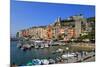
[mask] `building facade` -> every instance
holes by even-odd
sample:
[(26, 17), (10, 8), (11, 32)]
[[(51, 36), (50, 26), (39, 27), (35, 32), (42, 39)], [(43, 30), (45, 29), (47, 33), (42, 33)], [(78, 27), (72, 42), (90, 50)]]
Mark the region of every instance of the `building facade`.
[[(28, 29), (22, 30), (21, 30), (19, 35), (21, 36), (19, 37), (26, 37), (30, 36), (32, 40), (33, 39), (64, 39), (62, 40), (66, 39), (64, 40), (68, 39), (67, 40), (73, 37), (77, 38), (81, 36), (79, 35), (85, 30), (85, 32), (88, 28), (87, 22), (85, 18), (81, 15), (75, 15), (77, 16), (72, 16), (65, 19), (61, 19), (61, 17), (58, 17), (54, 23), (50, 25), (46, 26), (42, 26), (32, 27)], [(83, 29), (83, 27), (84, 25), (85, 27), (84, 26), (85, 29)]]

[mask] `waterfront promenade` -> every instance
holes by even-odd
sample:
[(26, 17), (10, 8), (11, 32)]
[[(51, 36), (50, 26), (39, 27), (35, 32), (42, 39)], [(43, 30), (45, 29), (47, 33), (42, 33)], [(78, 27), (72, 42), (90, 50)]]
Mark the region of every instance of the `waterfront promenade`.
[(88, 53), (85, 55), (86, 54), (82, 55), (79, 53), (77, 57), (70, 57), (66, 59), (61, 62), (58, 63), (72, 63), (85, 62), (91, 62), (95, 61), (95, 52), (90, 52)]

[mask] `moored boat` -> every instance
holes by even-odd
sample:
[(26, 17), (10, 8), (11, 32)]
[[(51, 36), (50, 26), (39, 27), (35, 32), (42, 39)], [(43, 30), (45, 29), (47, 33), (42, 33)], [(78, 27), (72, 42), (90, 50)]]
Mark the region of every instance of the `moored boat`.
[(50, 62), (46, 59), (42, 59), (41, 61), (43, 65), (48, 65), (49, 63)]
[(46, 47), (50, 47), (48, 45), (48, 43), (44, 43), (45, 48)]
[(56, 50), (56, 52), (63, 52), (64, 50), (59, 48), (59, 49)]
[(54, 64), (55, 62), (55, 60), (51, 59), (47, 60), (49, 61), (49, 64)]
[(76, 54), (74, 53), (69, 53), (67, 54), (63, 54), (62, 57), (64, 59), (66, 59), (70, 57), (70, 58), (76, 56)]
[(19, 42), (17, 45), (18, 48), (21, 48), (22, 46), (21, 42), (20, 44)]
[(41, 65), (42, 61), (41, 63), (41, 60), (37, 59), (33, 59), (32, 62), (33, 65)]

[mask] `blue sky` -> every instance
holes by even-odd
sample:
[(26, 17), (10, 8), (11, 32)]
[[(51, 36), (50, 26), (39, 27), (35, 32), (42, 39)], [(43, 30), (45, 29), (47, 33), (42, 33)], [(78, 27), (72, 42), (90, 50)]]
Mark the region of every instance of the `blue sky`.
[(46, 25), (50, 24), (54, 22), (59, 15), (62, 19), (68, 18), (67, 17), (79, 14), (83, 14), (85, 18), (86, 17), (90, 17), (95, 16), (95, 6), (85, 5), (81, 5), (65, 4), (56, 4), (52, 3), (54, 4), (48, 3), (33, 2), (29, 2), (17, 1), (11, 0), (11, 34), (14, 35), (16, 34), (16, 32), (22, 29), (27, 28), (34, 26), (37, 26)]

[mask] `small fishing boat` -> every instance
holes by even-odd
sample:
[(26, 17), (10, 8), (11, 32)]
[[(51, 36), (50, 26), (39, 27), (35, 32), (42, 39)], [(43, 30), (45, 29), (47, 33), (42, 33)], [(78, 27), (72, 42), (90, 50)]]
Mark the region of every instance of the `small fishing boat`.
[(31, 48), (31, 45), (27, 44), (23, 44), (25, 45), (22, 45), (21, 50), (26, 50)]
[(48, 43), (44, 43), (45, 48), (46, 47), (50, 47), (48, 45)]
[(51, 59), (47, 60), (49, 61), (49, 64), (54, 64), (55, 62), (55, 60)]
[(19, 42), (17, 45), (18, 48), (21, 48), (22, 46), (21, 42), (20, 44)]
[(60, 57), (56, 57), (55, 61), (56, 63), (61, 61), (62, 58)]
[(49, 63), (50, 62), (46, 59), (42, 59), (41, 61), (43, 65), (48, 65)]
[(56, 52), (63, 52), (64, 50), (59, 48), (59, 49), (56, 50)]
[(41, 65), (42, 61), (41, 63), (41, 60), (37, 59), (33, 59), (32, 62), (33, 65)]
[(76, 56), (76, 54), (74, 53), (70, 53), (66, 54), (63, 54), (62, 57), (64, 59), (70, 58)]
[(44, 44), (42, 42), (40, 45), (40, 48), (44, 48)]
[(40, 41), (36, 40), (35, 42), (34, 40), (34, 46), (35, 48), (39, 48), (39, 45), (42, 49), (44, 47), (42, 46), (41, 45), (42, 41)]
[(35, 46), (31, 43), (30, 46), (33, 47)]

